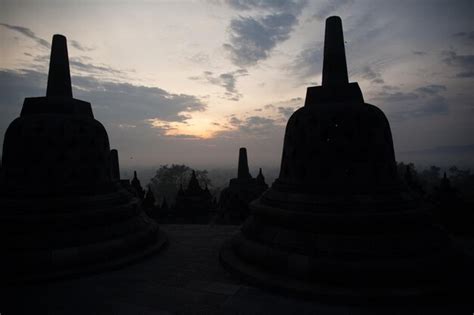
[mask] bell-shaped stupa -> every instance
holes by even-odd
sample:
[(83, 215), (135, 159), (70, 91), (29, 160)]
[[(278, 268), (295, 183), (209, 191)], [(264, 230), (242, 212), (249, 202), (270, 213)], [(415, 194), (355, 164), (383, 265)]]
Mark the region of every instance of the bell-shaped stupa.
[(161, 247), (165, 240), (156, 223), (144, 214), (137, 199), (121, 186), (118, 165), (118, 154), (116, 150), (110, 150), (107, 132), (102, 124), (94, 119), (90, 103), (73, 98), (66, 39), (63, 35), (54, 35), (53, 39), (46, 97), (25, 98), (20, 116), (12, 122), (5, 133), (0, 178), (0, 242), (2, 266), (0, 278), (7, 282), (16, 282), (50, 278), (87, 271), (95, 271), (132, 261)]
[(279, 177), (264, 194), (250, 205), (251, 214), (239, 233), (222, 247), (220, 257), (222, 263), (245, 279), (263, 286), (310, 296), (356, 299), (369, 296), (375, 298), (417, 298), (438, 295), (460, 286), (466, 262), (463, 256), (453, 250), (447, 236), (432, 224), (427, 207), (400, 184), (398, 180), (390, 125), (383, 112), (375, 106), (365, 103), (358, 84), (348, 82), (342, 25), (340, 17), (329, 17), (326, 23), (322, 86), (308, 87), (304, 107), (298, 109), (289, 119), (286, 129)]

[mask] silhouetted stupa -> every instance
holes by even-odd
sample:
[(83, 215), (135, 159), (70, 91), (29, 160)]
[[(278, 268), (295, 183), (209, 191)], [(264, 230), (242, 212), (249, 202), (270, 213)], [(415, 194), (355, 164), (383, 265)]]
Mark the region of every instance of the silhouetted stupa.
[(229, 186), (221, 191), (219, 203), (219, 216), (218, 221), (221, 223), (240, 223), (247, 218), (249, 214), (249, 210), (248, 206), (250, 202), (258, 198), (268, 188), (260, 168), (257, 178), (253, 178), (250, 173), (249, 170), (246, 148), (240, 148), (239, 153), (237, 178), (232, 178), (229, 183)]
[(93, 271), (129, 262), (157, 249), (164, 243), (165, 239), (155, 222), (147, 217), (141, 209), (139, 201), (121, 186), (117, 151), (109, 149), (108, 135), (102, 124), (94, 119), (90, 103), (72, 98), (72, 92), (66, 38), (61, 35), (54, 35), (52, 45), (46, 97), (25, 98), (20, 116), (12, 122), (5, 133), (0, 181), (0, 242), (2, 266), (0, 278), (4, 281), (11, 282), (48, 278), (88, 271)]
[(190, 180), (186, 189), (181, 186), (176, 197), (175, 208), (175, 213), (178, 218), (178, 221), (189, 223), (207, 223), (209, 220), (211, 212), (213, 206), (212, 201), (212, 196), (207, 187), (201, 188), (195, 172), (193, 169)]
[(131, 181), (131, 185), (132, 189), (137, 196), (142, 200), (144, 199), (145, 193), (144, 189), (143, 189), (139, 180), (137, 176), (137, 172), (135, 171), (134, 170), (134, 175), (132, 180)]
[(221, 263), (247, 280), (260, 285), (310, 296), (341, 298), (352, 298), (359, 303), (363, 297), (384, 298), (417, 298), (447, 293), (458, 294), (463, 286), (464, 258), (453, 250), (447, 236), (431, 223), (426, 207), (403, 187), (398, 179), (390, 126), (383, 112), (375, 106), (365, 103), (358, 83), (349, 83), (347, 71), (341, 18), (329, 17), (326, 22), (322, 86), (308, 87), (305, 104), (290, 117), (286, 129), (279, 179), (262, 196), (251, 204), (251, 215), (242, 227), (241, 232), (223, 246), (220, 253)]

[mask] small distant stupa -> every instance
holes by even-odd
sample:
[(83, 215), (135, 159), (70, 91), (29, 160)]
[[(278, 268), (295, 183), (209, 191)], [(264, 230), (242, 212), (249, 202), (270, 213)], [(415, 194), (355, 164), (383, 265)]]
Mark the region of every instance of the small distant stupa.
[(446, 234), (433, 224), (427, 208), (419, 199), (402, 186), (397, 176), (395, 156), (389, 123), (382, 111), (375, 106), (365, 103), (359, 85), (348, 80), (341, 18), (334, 16), (326, 20), (322, 86), (308, 88), (304, 107), (298, 109), (289, 119), (286, 129), (279, 179), (261, 197), (250, 205), (251, 215), (243, 225), (241, 232), (223, 246), (220, 253), (221, 262), (232, 271), (246, 279), (263, 286), (314, 297), (329, 297), (338, 301), (350, 300), (358, 302), (365, 298), (401, 300), (453, 296), (472, 291), (472, 272), (467, 268), (465, 257), (453, 249)]
[(132, 180), (131, 181), (131, 185), (132, 191), (141, 199), (139, 200), (144, 200), (145, 195), (145, 191), (141, 185), (140, 181), (138, 178), (137, 173), (138, 172), (134, 171), (134, 175)]
[(222, 190), (219, 202), (219, 216), (218, 221), (221, 223), (240, 223), (248, 217), (249, 213), (249, 203), (259, 197), (262, 193), (268, 189), (268, 185), (265, 183), (265, 179), (260, 168), (258, 176), (255, 178), (252, 177), (249, 171), (248, 161), (246, 148), (240, 148), (239, 153), (237, 178), (232, 178), (229, 183), (228, 187)]
[(2, 265), (0, 277), (2, 281), (15, 282), (58, 277), (65, 275), (97, 270), (129, 262), (160, 248), (166, 239), (154, 221), (148, 218), (141, 209), (139, 200), (121, 186), (117, 150), (110, 150), (107, 132), (101, 123), (94, 119), (90, 103), (73, 98), (69, 68), (66, 38), (61, 35), (54, 35), (52, 45), (46, 97), (25, 98), (20, 116), (12, 122), (5, 133), (0, 178), (0, 244)]
[(186, 189), (181, 186), (176, 197), (175, 208), (175, 215), (177, 218), (178, 222), (189, 223), (208, 223), (211, 213), (213, 207), (212, 196), (207, 186), (205, 188), (201, 188), (195, 172), (193, 169), (190, 180)]

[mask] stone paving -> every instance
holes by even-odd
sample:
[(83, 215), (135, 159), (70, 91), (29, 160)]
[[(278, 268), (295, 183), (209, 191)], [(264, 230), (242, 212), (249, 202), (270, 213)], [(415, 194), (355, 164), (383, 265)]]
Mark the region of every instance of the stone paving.
[(473, 309), (462, 307), (451, 308), (435, 306), (406, 307), (394, 305), (371, 306), (370, 301), (360, 301), (366, 306), (337, 305), (299, 299), (270, 293), (243, 283), (229, 274), (220, 264), (218, 258), (218, 251), (222, 242), (238, 231), (238, 226), (178, 225), (160, 225), (167, 234), (170, 241), (168, 247), (147, 259), (117, 270), (47, 283), (40, 283), (3, 288), (0, 297), (0, 315), (19, 314), (182, 314), (431, 314), (472, 314)]

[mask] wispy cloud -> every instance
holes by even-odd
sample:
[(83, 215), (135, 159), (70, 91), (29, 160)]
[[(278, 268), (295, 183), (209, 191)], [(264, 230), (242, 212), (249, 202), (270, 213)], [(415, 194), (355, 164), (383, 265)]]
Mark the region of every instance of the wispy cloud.
[(288, 66), (288, 70), (294, 75), (302, 79), (307, 79), (315, 76), (322, 73), (323, 51), (323, 42), (316, 42), (318, 43), (313, 43), (299, 52), (294, 59)]
[(453, 34), (454, 37), (469, 41), (474, 41), (474, 31), (465, 32), (467, 31), (464, 31), (460, 32)]
[(102, 75), (106, 74), (115, 75), (121, 75), (125, 73), (122, 71), (106, 65), (99, 65), (87, 62), (82, 58), (78, 57), (74, 57), (69, 59), (70, 67), (74, 69), (89, 75)]
[(447, 87), (443, 85), (431, 84), (416, 88), (409, 92), (402, 92), (391, 89), (384, 88), (373, 98), (377, 104), (383, 105), (387, 110), (387, 114), (396, 121), (401, 121), (409, 119), (413, 119), (435, 115), (446, 115), (449, 111), (449, 106), (444, 94), (447, 90)]
[(203, 81), (215, 85), (223, 87), (226, 91), (225, 93), (225, 97), (230, 100), (237, 101), (242, 97), (242, 94), (237, 90), (236, 85), (238, 78), (244, 76), (248, 76), (248, 71), (245, 69), (237, 69), (237, 70), (220, 74), (217, 75), (210, 71), (204, 71), (201, 76), (193, 76), (188, 79)]
[(307, 1), (281, 0), (226, 0), (225, 2), (230, 6), (235, 9), (245, 11), (256, 10), (260, 10), (276, 12), (283, 12), (296, 13), (300, 11), (307, 3)]
[(8, 23), (0, 23), (0, 26), (2, 26), (6, 28), (17, 32), (35, 41), (40, 45), (44, 47), (49, 49), (51, 47), (50, 43), (46, 40), (37, 36), (31, 29), (25, 27), (7, 24)]
[(287, 120), (297, 108), (303, 106), (304, 102), (303, 98), (299, 97), (296, 97), (286, 100), (279, 101), (271, 104), (267, 104), (259, 108), (254, 111), (263, 112), (269, 117), (273, 117), (277, 121), (282, 124), (286, 124)]
[(436, 95), (445, 91), (447, 91), (447, 87), (443, 85), (435, 84), (430, 84), (432, 85), (428, 85), (417, 88), (415, 91), (423, 94), (431, 96)]
[(474, 54), (460, 55), (455, 50), (451, 49), (451, 50), (442, 52), (443, 58), (443, 62), (448, 65), (455, 67), (458, 71), (455, 76), (459, 78), (470, 78), (474, 77)]
[(278, 112), (283, 115), (284, 118), (287, 119), (294, 113), (295, 109), (294, 107), (285, 107), (282, 106), (278, 107)]
[(369, 65), (364, 65), (359, 73), (359, 74), (362, 78), (368, 80), (372, 83), (379, 84), (383, 84), (384, 82), (382, 75), (380, 71), (376, 71), (374, 68)]
[(69, 40), (69, 43), (75, 48), (81, 51), (85, 52), (93, 50), (93, 48), (89, 47), (87, 47), (78, 42), (79, 41), (73, 40)]
[(420, 51), (414, 50), (411, 52), (415, 55), (422, 56), (429, 54), (428, 53), (424, 51)]
[(244, 138), (251, 139), (272, 139), (272, 141), (277, 141), (284, 131), (288, 119), (295, 111), (299, 107), (303, 106), (303, 99), (299, 97), (289, 99), (276, 102), (272, 104), (266, 104), (256, 110), (251, 114), (238, 115), (234, 114), (230, 115), (222, 126), (224, 128), (215, 134), (215, 138), (223, 137), (240, 139)]
[(274, 133), (279, 134), (285, 126), (280, 123), (279, 119), (254, 115), (248, 117), (238, 118), (234, 116), (230, 117), (227, 122), (230, 126), (229, 130), (224, 130), (216, 134), (216, 137), (223, 137), (232, 138), (237, 137), (256, 138), (260, 138), (264, 139), (273, 137)]

